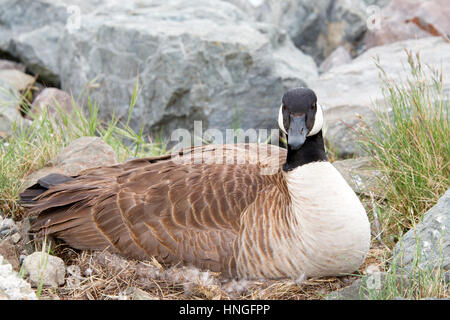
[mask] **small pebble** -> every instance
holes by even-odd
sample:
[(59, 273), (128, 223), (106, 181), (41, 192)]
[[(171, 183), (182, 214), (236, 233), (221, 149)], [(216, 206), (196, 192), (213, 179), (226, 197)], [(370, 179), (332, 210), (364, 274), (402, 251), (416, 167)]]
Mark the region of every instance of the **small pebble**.
[(11, 237), (11, 238), (14, 243), (18, 243), (21, 239), (21, 235), (18, 233), (14, 233)]

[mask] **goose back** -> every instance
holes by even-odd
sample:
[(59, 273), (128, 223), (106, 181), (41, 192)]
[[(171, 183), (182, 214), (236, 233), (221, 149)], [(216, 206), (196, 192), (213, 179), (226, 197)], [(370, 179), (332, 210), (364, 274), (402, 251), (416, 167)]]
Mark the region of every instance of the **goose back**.
[(235, 144), (216, 146), (212, 145), (193, 148), (180, 152), (178, 157), (164, 156), (133, 160), (114, 166), (89, 169), (68, 180), (50, 187), (29, 205), (29, 215), (38, 215), (31, 231), (41, 236), (47, 234), (61, 239), (74, 248), (98, 250), (108, 249), (132, 258), (143, 259), (154, 256), (162, 262), (170, 264), (179, 263), (188, 264), (233, 276), (237, 275), (236, 260), (241, 246), (245, 246), (245, 241), (238, 241), (239, 235), (247, 234), (242, 224), (258, 226), (253, 232), (258, 232), (259, 245), (264, 247), (264, 225), (270, 220), (263, 205), (255, 206), (254, 202), (258, 194), (277, 194), (285, 206), (289, 201), (288, 191), (280, 170), (286, 158), (286, 151), (275, 146), (252, 144)]

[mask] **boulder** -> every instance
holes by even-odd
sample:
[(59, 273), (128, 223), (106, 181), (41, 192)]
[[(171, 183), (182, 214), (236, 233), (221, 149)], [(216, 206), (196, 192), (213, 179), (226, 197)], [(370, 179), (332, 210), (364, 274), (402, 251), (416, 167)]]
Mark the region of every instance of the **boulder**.
[(22, 126), (27, 125), (27, 121), (23, 119), (19, 111), (19, 107), (21, 100), (19, 92), (13, 86), (11, 83), (1, 78), (0, 79), (0, 138), (4, 138), (8, 136), (13, 132), (14, 124), (18, 127)]
[[(301, 0), (288, 0), (284, 1), (274, 0), (262, 0), (258, 1), (248, 0), (225, 0), (234, 4), (256, 20), (273, 24), (285, 30), (298, 48), (313, 57), (317, 63), (321, 62), (335, 49), (339, 46), (344, 46), (355, 54), (367, 29), (366, 21), (368, 17), (367, 5), (365, 2), (348, 0), (321, 0), (317, 1)], [(383, 1), (378, 1), (380, 5), (384, 5)]]
[(391, 268), (398, 272), (408, 273), (411, 272), (415, 273), (419, 270), (429, 271), (438, 268), (448, 272), (450, 269), (450, 188), (439, 200), (436, 205), (425, 213), (423, 219), (415, 228), (410, 230), (399, 240), (394, 249)]
[(405, 49), (411, 50), (414, 54), (419, 51), (422, 66), (428, 66), (443, 71), (444, 90), (448, 91), (450, 87), (450, 64), (445, 62), (450, 60), (450, 44), (440, 37), (430, 37), (416, 40), (408, 40), (372, 48), (356, 58), (350, 63), (335, 67), (319, 76), (317, 80), (310, 82), (310, 86), (316, 93), (321, 104), (328, 108), (333, 108), (339, 106), (357, 106), (374, 107), (378, 104), (382, 105), (384, 99), (379, 78), (380, 71), (375, 63), (378, 57), (380, 65), (393, 81), (403, 81), (410, 72), (408, 65), (408, 58)]
[(23, 185), (23, 190), (31, 186), (37, 182), (37, 180), (51, 173), (58, 173), (70, 176), (73, 176), (84, 170), (95, 167), (113, 165), (118, 162), (116, 155), (113, 149), (100, 138), (96, 137), (83, 137), (74, 141), (63, 150), (43, 168), (33, 173), (26, 178)]
[(32, 86), (34, 84), (35, 80), (33, 77), (18, 70), (14, 69), (6, 69), (4, 70), (0, 70), (0, 79), (4, 82), (5, 82), (12, 88), (22, 93)]
[(24, 73), (26, 68), (22, 63), (18, 63), (13, 61), (8, 60), (0, 59), (0, 70), (5, 70), (14, 69), (20, 71)]
[(432, 36), (441, 36), (448, 39), (450, 35), (450, 8), (447, 0), (432, 0), (428, 1), (418, 0), (392, 0), (390, 4), (381, 10), (380, 15), (380, 28), (375, 28), (367, 32), (365, 42), (367, 48), (383, 45), (398, 41), (410, 39), (415, 39)]
[(65, 283), (65, 265), (62, 259), (51, 255), (45, 252), (38, 251), (28, 256), (24, 259), (23, 266), (25, 274), (28, 275), (31, 283), (33, 287), (38, 287), (42, 284), (44, 286), (48, 286), (55, 288)]
[(26, 1), (3, 0), (0, 16), (0, 50), (6, 51), (30, 66), (30, 70), (37, 73), (47, 81), (57, 78), (63, 89), (77, 97), (86, 92), (101, 105), (100, 114), (105, 120), (116, 110), (116, 115), (126, 119), (133, 90), (138, 78), (140, 91), (130, 125), (137, 131), (143, 124), (147, 132), (163, 129), (167, 132), (180, 127), (191, 129), (195, 120), (203, 120), (203, 128), (231, 128), (237, 119), (248, 128), (276, 128), (276, 116), (282, 94), (289, 88), (306, 84), (317, 77), (317, 68), (312, 58), (297, 50), (288, 36), (273, 25), (254, 21), (246, 14), (230, 3), (217, 1), (197, 0), (189, 2), (178, 0), (144, 2), (100, 0), (94, 3), (87, 1), (77, 2), (81, 23), (77, 26), (70, 23), (74, 14), (67, 11), (74, 1), (64, 0), (56, 2), (44, 0)]
[(72, 102), (72, 97), (66, 92), (56, 88), (44, 88), (33, 101), (32, 106), (32, 111), (36, 116), (44, 107), (48, 109), (48, 114), (55, 116), (57, 113), (59, 107), (65, 113), (69, 114), (73, 111)]
[(334, 50), (320, 65), (319, 70), (322, 73), (327, 71), (334, 67), (348, 63), (352, 61), (352, 58), (348, 51), (347, 51), (344, 47), (340, 46)]
[(340, 160), (332, 162), (333, 164), (356, 193), (362, 194), (369, 197), (371, 193), (379, 197), (383, 197), (383, 190), (379, 186), (379, 179), (381, 179), (381, 172), (375, 168), (368, 157), (360, 157), (360, 158)]
[(346, 158), (350, 158), (356, 156), (363, 156), (365, 153), (357, 141), (362, 139), (362, 137), (358, 135), (362, 128), (368, 127), (372, 127), (376, 124), (377, 120), (375, 112), (364, 106), (351, 106), (346, 105), (324, 110), (324, 118), (325, 122), (323, 131), (324, 133), (324, 138), (337, 156), (341, 159)]

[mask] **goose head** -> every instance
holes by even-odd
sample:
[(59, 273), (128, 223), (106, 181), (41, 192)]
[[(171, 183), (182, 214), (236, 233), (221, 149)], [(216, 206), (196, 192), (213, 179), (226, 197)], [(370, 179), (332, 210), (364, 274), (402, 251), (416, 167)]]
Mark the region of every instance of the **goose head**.
[(301, 87), (289, 90), (282, 96), (282, 103), (279, 110), (278, 123), (280, 129), (287, 137), (287, 143), (290, 150), (299, 150), (303, 145), (308, 137), (314, 136), (321, 131), (323, 124), (323, 112), (321, 106), (317, 104), (317, 98), (315, 94), (311, 89)]

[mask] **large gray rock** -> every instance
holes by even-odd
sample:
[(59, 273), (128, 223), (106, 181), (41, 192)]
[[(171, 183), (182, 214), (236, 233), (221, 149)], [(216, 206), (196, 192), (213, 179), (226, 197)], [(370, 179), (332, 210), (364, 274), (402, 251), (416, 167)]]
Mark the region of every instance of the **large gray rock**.
[[(2, 12), (0, 16), (0, 49), (9, 52), (31, 66), (31, 70), (45, 76), (50, 81), (57, 76), (64, 91), (71, 92), (77, 97), (87, 90), (101, 105), (100, 114), (107, 119), (115, 109), (117, 115), (126, 118), (133, 90), (138, 77), (141, 90), (134, 112), (131, 124), (137, 130), (143, 124), (147, 130), (171, 129), (181, 127), (191, 128), (194, 120), (203, 120), (203, 127), (230, 128), (237, 118), (249, 128), (271, 128), (276, 126), (276, 113), (281, 96), (286, 89), (294, 86), (305, 85), (317, 77), (317, 69), (313, 59), (297, 50), (287, 35), (272, 25), (252, 22), (248, 15), (230, 3), (216, 1), (200, 0), (188, 2), (179, 0), (161, 1), (122, 1), (100, 0), (94, 2), (61, 0), (56, 2), (45, 0), (21, 1), (1, 0)], [(79, 28), (65, 28), (72, 15), (66, 11), (70, 4), (77, 4), (81, 11)]]
[[(317, 63), (323, 61), (335, 48), (342, 45), (355, 53), (367, 28), (366, 22), (368, 17), (367, 5), (364, 1), (342, 0), (320, 0), (316, 1), (304, 0), (258, 0), (224, 0), (234, 4), (258, 21), (271, 23), (286, 30), (297, 47), (314, 58)], [(384, 5), (381, 0), (378, 5)]]
[(374, 107), (376, 102), (380, 102), (384, 101), (379, 78), (380, 71), (377, 67), (375, 62), (378, 56), (381, 67), (393, 81), (398, 81), (405, 80), (406, 76), (410, 73), (410, 69), (408, 65), (405, 49), (412, 50), (413, 54), (420, 51), (420, 57), (422, 66), (430, 66), (439, 70), (442, 68), (444, 80), (445, 90), (449, 90), (450, 86), (450, 44), (439, 37), (430, 37), (422, 39), (402, 41), (383, 46), (375, 47), (370, 49), (360, 56), (356, 58), (350, 63), (335, 67), (320, 76), (317, 80), (310, 82), (310, 86), (316, 93), (319, 98), (319, 102), (328, 108), (346, 105), (351, 106), (359, 106)]
[(384, 193), (380, 186), (379, 180), (382, 176), (381, 172), (374, 167), (369, 157), (360, 157), (360, 158), (340, 160), (332, 162), (333, 164), (356, 193), (362, 194), (366, 196), (375, 195), (378, 197), (383, 197)]
[(431, 270), (438, 267), (446, 271), (450, 270), (450, 188), (439, 200), (436, 205), (426, 212), (424, 216), (423, 221), (417, 224), (416, 228), (409, 231), (401, 238), (394, 248), (391, 269), (394, 265), (397, 272), (402, 272), (407, 273), (412, 271), (416, 273), (418, 269), (423, 270)]
[(338, 157), (339, 158), (348, 158), (365, 155), (358, 141), (362, 139), (358, 134), (362, 128), (369, 127), (374, 127), (377, 121), (376, 114), (371, 110), (365, 106), (351, 105), (345, 105), (332, 108), (329, 108), (324, 111), (324, 118), (325, 122), (323, 131), (325, 139)]

